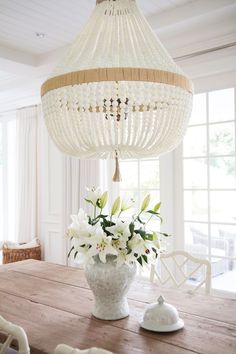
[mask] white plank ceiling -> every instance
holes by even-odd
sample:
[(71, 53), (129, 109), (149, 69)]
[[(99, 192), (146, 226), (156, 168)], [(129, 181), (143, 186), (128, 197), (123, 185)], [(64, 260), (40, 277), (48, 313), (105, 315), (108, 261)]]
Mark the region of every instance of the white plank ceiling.
[[(0, 44), (8, 45), (13, 48), (17, 48), (33, 54), (40, 54), (62, 47), (71, 42), (82, 28), (94, 7), (96, 0), (9, 0), (0, 0), (0, 22), (1, 26), (0, 37)], [(147, 16), (155, 14), (165, 10), (177, 7), (194, 0), (138, 0), (138, 3), (143, 11)], [(46, 34), (45, 38), (36, 38), (36, 32)]]

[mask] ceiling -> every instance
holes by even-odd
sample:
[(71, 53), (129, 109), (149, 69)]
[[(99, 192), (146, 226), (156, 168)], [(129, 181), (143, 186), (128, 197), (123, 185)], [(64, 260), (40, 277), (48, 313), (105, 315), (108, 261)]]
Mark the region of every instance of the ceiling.
[[(0, 43), (8, 46), (12, 48), (17, 48), (33, 54), (40, 54), (57, 49), (71, 43), (80, 30), (82, 29), (94, 7), (96, 0), (70, 0), (69, 2), (65, 0), (0, 0), (0, 20), (1, 26), (0, 39)], [(163, 11), (175, 8), (194, 0), (138, 0), (138, 3), (146, 16), (154, 15)], [(36, 37), (36, 33), (45, 33), (45, 38), (40, 38)]]
[[(1, 25), (0, 38), (0, 111), (11, 109), (39, 100), (40, 85), (46, 78), (66, 49), (83, 27), (94, 7), (95, 0), (0, 0), (0, 21)], [(136, 0), (139, 6), (146, 16), (148, 21), (172, 56), (176, 59), (185, 72), (193, 79), (225, 71), (236, 71), (236, 45), (216, 51), (199, 55), (199, 52), (236, 43), (236, 0)], [(45, 38), (37, 37), (35, 33), (45, 33)], [(197, 55), (190, 58), (189, 54)]]

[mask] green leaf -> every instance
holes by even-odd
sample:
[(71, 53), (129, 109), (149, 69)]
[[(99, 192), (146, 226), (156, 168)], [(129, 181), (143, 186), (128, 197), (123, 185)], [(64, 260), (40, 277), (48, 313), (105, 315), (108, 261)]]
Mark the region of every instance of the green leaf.
[(132, 236), (133, 236), (135, 226), (133, 222), (131, 222), (129, 226), (129, 229)]
[(171, 237), (171, 235), (169, 234), (160, 232), (160, 234), (164, 236), (165, 237)]
[(143, 201), (141, 205), (141, 212), (147, 209), (148, 206), (150, 202), (151, 196), (151, 194), (147, 194)]
[(149, 210), (145, 212), (152, 214), (153, 215), (160, 215), (160, 214), (152, 210)]
[(85, 201), (93, 205), (94, 205), (92, 201), (88, 199), (84, 198)]
[(142, 224), (145, 224), (145, 222), (143, 222), (139, 216), (137, 216), (137, 220)]
[(141, 266), (143, 265), (142, 262), (142, 258), (140, 257), (138, 258), (137, 259), (137, 260)]
[(73, 246), (70, 250), (67, 256), (69, 258), (71, 254), (71, 253), (74, 249), (76, 247)]
[(121, 198), (119, 197), (114, 201), (111, 212), (111, 216), (112, 216), (118, 213), (120, 209), (121, 202)]
[(100, 218), (105, 219), (109, 216), (107, 215), (100, 214), (94, 219), (102, 219)]
[(115, 223), (109, 220), (105, 219), (103, 219), (102, 224), (104, 227), (108, 227), (116, 225), (115, 224)]
[(154, 239), (154, 235), (149, 233), (146, 233), (146, 237), (145, 235), (146, 240), (153, 241)]
[(148, 259), (146, 255), (142, 255), (143, 260), (148, 264)]
[(100, 220), (96, 218), (91, 221), (91, 225), (94, 225), (92, 226), (96, 225), (99, 221)]
[(142, 229), (139, 229), (135, 230), (135, 233), (139, 234), (145, 241), (146, 237), (146, 232)]

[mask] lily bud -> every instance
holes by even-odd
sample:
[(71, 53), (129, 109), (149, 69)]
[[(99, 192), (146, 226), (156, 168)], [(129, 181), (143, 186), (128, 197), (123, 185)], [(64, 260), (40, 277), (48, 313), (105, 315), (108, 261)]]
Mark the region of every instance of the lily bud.
[(141, 211), (142, 211), (146, 210), (150, 202), (151, 196), (149, 193), (148, 196), (147, 194), (143, 201), (141, 207)]
[(108, 193), (107, 191), (103, 193), (100, 199), (99, 203), (99, 207), (102, 209), (104, 208), (107, 202), (108, 197)]
[(111, 216), (112, 216), (118, 213), (120, 209), (121, 202), (121, 198), (119, 197), (114, 201), (111, 212)]

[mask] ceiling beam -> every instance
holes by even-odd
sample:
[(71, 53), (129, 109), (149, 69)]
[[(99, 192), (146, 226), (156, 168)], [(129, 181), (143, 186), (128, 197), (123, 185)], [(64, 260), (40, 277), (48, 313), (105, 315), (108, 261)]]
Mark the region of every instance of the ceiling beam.
[(36, 62), (36, 56), (32, 54), (16, 49), (11, 48), (1, 45), (0, 46), (0, 65), (1, 71), (5, 71), (10, 72), (13, 74), (25, 74), (32, 71), (34, 69)]

